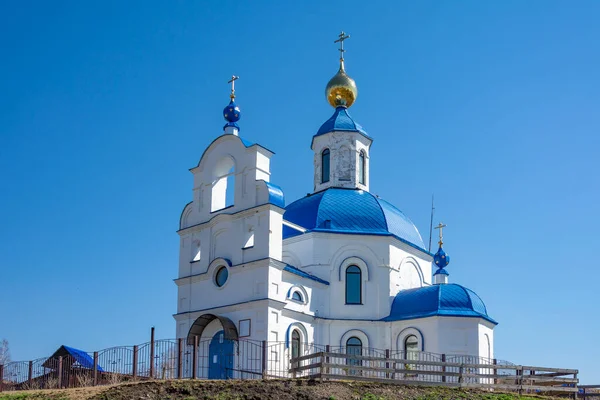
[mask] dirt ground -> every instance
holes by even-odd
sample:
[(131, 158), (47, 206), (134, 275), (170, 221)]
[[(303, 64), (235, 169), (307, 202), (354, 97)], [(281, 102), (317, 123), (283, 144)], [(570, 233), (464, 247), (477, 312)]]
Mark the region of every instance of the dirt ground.
[(405, 386), (390, 384), (350, 382), (322, 382), (302, 380), (211, 381), (197, 380), (174, 380), (170, 381), (156, 381), (86, 388), (59, 390), (8, 392), (0, 393), (0, 400), (182, 400), (202, 399), (211, 400), (261, 400), (265, 399), (286, 400), (446, 400), (453, 399), (482, 400), (539, 399), (543, 397), (520, 397), (515, 394), (492, 393), (484, 391), (431, 387)]

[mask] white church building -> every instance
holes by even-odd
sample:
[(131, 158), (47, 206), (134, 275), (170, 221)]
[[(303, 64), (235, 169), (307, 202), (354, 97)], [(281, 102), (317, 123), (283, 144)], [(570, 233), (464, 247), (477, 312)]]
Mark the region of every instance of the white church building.
[(175, 280), (178, 290), (176, 321), (177, 337), (213, 343), (241, 340), (281, 342), (292, 356), (306, 353), (311, 344), (328, 345), (354, 353), (369, 348), (403, 351), (408, 355), (423, 352), (466, 355), (493, 358), (493, 329), (497, 323), (488, 314), (484, 301), (470, 289), (448, 281), (447, 265), (450, 259), (442, 249), (441, 228), (439, 249), (434, 255), (428, 251), (417, 228), (401, 210), (370, 192), (371, 137), (347, 112), (357, 98), (356, 84), (345, 72), (342, 45), (339, 70), (326, 87), (327, 100), (334, 108), (333, 114), (312, 137), (314, 188), (307, 196), (286, 204), (282, 188), (270, 182), (270, 160), (274, 153), (259, 144), (244, 140), (240, 134), (240, 109), (236, 104), (233, 78), (230, 104), (223, 110), (226, 123), (223, 134), (214, 139), (191, 170), (193, 177), (193, 199), (184, 208), (180, 218), (180, 251), (178, 276)]

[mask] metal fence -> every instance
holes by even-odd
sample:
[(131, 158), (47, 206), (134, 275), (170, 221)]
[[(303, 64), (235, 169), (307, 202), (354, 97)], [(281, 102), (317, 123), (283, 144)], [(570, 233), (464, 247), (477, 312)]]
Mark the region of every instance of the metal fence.
[[(492, 384), (496, 385), (522, 383), (524, 379), (518, 380), (518, 366), (504, 361), (463, 355), (439, 354), (424, 352), (408, 352), (369, 348), (350, 348), (304, 343), (293, 358), (291, 343), (247, 340), (224, 340), (216, 347), (213, 340), (200, 340), (196, 337), (192, 344), (183, 339), (154, 340), (153, 331), (149, 342), (138, 345), (114, 347), (94, 352), (84, 352), (70, 348), (59, 355), (30, 361), (12, 362), (0, 366), (0, 391), (15, 390), (64, 388), (114, 384), (122, 382), (155, 379), (256, 379), (318, 377), (369, 380), (407, 380), (416, 384)], [(564, 383), (577, 385), (576, 370), (568, 370), (575, 379), (564, 379)], [(544, 379), (544, 375), (537, 375), (538, 383)]]

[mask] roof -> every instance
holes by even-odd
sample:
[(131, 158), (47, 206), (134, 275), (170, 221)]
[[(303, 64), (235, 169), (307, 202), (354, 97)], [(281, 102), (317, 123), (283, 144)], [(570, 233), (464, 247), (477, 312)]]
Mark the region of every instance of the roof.
[(365, 131), (362, 126), (355, 122), (351, 116), (350, 116), (346, 107), (341, 106), (336, 108), (334, 114), (326, 121), (322, 124), (317, 133), (313, 137), (313, 141), (315, 137), (317, 137), (333, 131), (344, 131), (357, 132), (370, 139), (369, 135)]
[(279, 207), (284, 208), (285, 206), (284, 194), (282, 189), (278, 186), (269, 182), (265, 181), (269, 194), (269, 203), (273, 204)]
[(457, 284), (441, 284), (436, 285), (400, 291), (395, 297), (392, 304), (390, 315), (382, 320), (389, 321), (395, 321), (428, 317), (433, 316), (470, 317), (477, 317), (482, 318), (494, 324), (498, 323), (488, 316), (486, 307), (483, 301), (476, 293), (469, 289)]
[[(323, 232), (349, 234), (358, 234), (392, 236), (422, 251), (427, 253), (422, 239), (415, 225), (398, 209), (385, 200), (381, 199), (366, 191), (355, 189), (329, 188), (327, 190), (302, 198), (288, 205), (283, 219), (304, 228), (309, 232)], [(283, 234), (284, 239), (302, 234), (303, 233), (284, 225)]]
[(317, 277), (299, 269), (288, 264), (287, 263), (283, 270), (302, 277), (327, 285), (331, 285), (330, 284), (329, 282)]
[[(57, 359), (59, 357), (63, 357), (63, 361), (69, 355), (72, 359), (71, 367), (77, 363), (77, 365), (87, 369), (93, 369), (94, 365), (93, 358), (86, 352), (78, 349), (63, 345), (51, 356), (48, 359), (43, 366), (47, 368), (55, 368), (49, 361), (53, 359)], [(103, 368), (98, 364), (98, 371), (104, 372)]]

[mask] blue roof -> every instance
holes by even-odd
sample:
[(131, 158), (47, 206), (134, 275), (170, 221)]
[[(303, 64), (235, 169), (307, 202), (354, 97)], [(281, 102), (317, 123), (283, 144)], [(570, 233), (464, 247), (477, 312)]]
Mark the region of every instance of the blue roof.
[(355, 122), (349, 114), (346, 107), (339, 106), (341, 107), (337, 107), (333, 115), (326, 122), (322, 124), (318, 131), (312, 138), (334, 131), (345, 131), (358, 132), (367, 137), (370, 138), (364, 129), (359, 124)]
[(400, 291), (395, 297), (392, 304), (390, 315), (382, 320), (389, 321), (395, 321), (435, 316), (472, 317), (477, 317), (482, 318), (494, 324), (498, 323), (488, 316), (486, 306), (478, 295), (471, 290), (457, 284), (441, 284), (430, 286)]
[[(74, 361), (73, 360), (73, 364), (77, 363), (82, 367), (88, 369), (93, 369), (94, 365), (93, 358), (86, 352), (78, 349), (62, 345), (43, 365), (48, 368), (54, 368), (54, 365), (48, 363), (48, 360), (57, 358), (60, 356), (64, 357), (70, 355)], [(98, 364), (98, 371), (104, 372), (103, 368)]]
[(287, 263), (283, 270), (302, 277), (327, 285), (331, 284), (329, 282), (317, 277), (299, 269), (288, 264)]
[(443, 268), (441, 268), (437, 270), (434, 274), (435, 275), (449, 275), (449, 273)]
[(264, 181), (266, 182), (265, 183), (269, 192), (269, 203), (273, 204), (279, 207), (284, 208), (285, 206), (284, 194), (282, 189), (278, 186), (269, 182)]
[[(398, 209), (386, 201), (377, 197), (366, 191), (354, 189), (330, 188), (324, 191), (302, 198), (288, 205), (284, 214), (284, 220), (298, 225), (310, 231), (349, 234), (361, 234), (393, 236), (414, 247), (426, 252), (423, 241), (415, 225)], [(283, 234), (284, 239), (298, 235), (303, 233), (284, 225)]]

